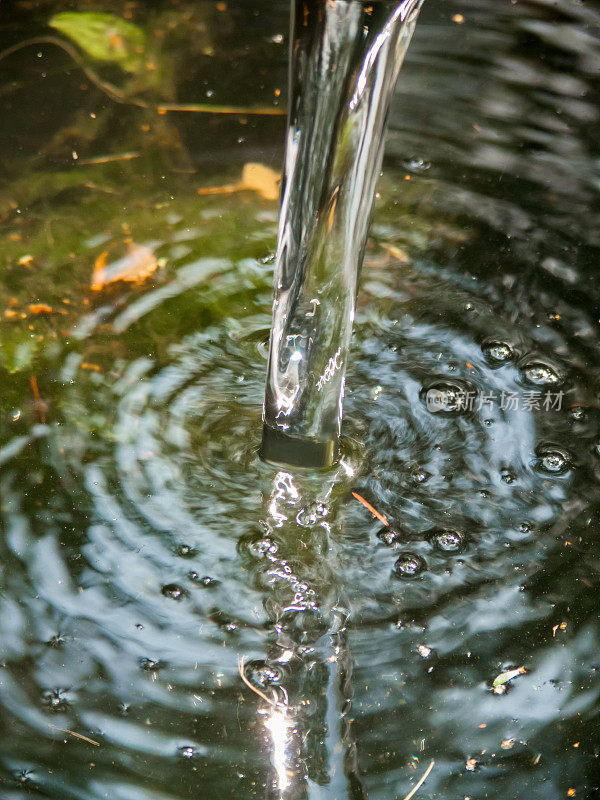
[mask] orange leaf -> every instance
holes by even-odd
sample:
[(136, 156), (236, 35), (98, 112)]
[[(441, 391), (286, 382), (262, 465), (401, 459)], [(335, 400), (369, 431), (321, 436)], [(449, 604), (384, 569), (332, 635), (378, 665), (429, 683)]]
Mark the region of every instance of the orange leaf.
[(46, 304), (42, 303), (36, 304), (29, 304), (28, 309), (30, 313), (35, 315), (42, 314), (49, 314), (53, 311), (52, 307)]
[(144, 246), (129, 242), (127, 254), (106, 267), (108, 251), (103, 252), (96, 260), (92, 277), (91, 286), (92, 291), (99, 291), (109, 284), (121, 281), (139, 283), (147, 279), (158, 267), (158, 262), (152, 250)]

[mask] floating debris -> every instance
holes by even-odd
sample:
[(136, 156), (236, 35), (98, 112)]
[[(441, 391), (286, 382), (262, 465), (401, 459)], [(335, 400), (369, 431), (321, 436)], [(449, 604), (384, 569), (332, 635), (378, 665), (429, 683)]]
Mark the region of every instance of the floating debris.
[(500, 673), (496, 678), (495, 678), (492, 685), (495, 693), (503, 693), (505, 690), (505, 685), (520, 675), (526, 674), (527, 670), (523, 666)]

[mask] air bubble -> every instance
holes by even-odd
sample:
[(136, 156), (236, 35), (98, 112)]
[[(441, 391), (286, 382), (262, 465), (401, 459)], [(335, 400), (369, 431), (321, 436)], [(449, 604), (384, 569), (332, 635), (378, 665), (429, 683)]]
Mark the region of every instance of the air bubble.
[(404, 166), (407, 171), (414, 173), (419, 173), (427, 171), (431, 166), (430, 162), (426, 160), (419, 157), (414, 157), (404, 162)]
[(321, 519), (326, 517), (329, 509), (321, 503), (316, 503), (308, 507), (301, 509), (296, 516), (296, 523), (304, 527), (308, 527), (313, 525)]
[(388, 546), (392, 546), (400, 542), (407, 537), (402, 536), (400, 532), (390, 527), (386, 526), (381, 529), (377, 534), (377, 536), (382, 543)]
[(530, 533), (533, 529), (533, 524), (528, 521), (524, 521), (520, 524), (519, 529), (519, 531), (524, 534)]
[(175, 600), (182, 600), (186, 596), (186, 592), (184, 588), (176, 584), (168, 584), (163, 586), (161, 590), (162, 594), (166, 597)]
[(190, 745), (186, 745), (188, 746), (183, 746), (178, 748), (177, 752), (180, 758), (189, 759), (193, 758), (198, 755), (196, 748)]
[(274, 557), (277, 553), (279, 549), (279, 544), (268, 536), (255, 534), (250, 537), (243, 537), (239, 543), (239, 548), (247, 555), (254, 559), (260, 560)]
[(54, 713), (62, 713), (68, 710), (69, 706), (68, 698), (65, 689), (46, 690), (43, 695), (43, 701), (50, 711)]
[(393, 570), (395, 575), (402, 578), (414, 578), (426, 569), (426, 562), (418, 555), (408, 552), (406, 552), (401, 554), (395, 563)]
[(501, 480), (505, 483), (509, 485), (515, 482), (517, 478), (515, 471), (511, 467), (507, 467), (500, 470), (500, 474)]
[(245, 667), (244, 672), (249, 681), (255, 686), (263, 689), (272, 686), (280, 685), (283, 678), (283, 671), (277, 666), (271, 665), (264, 661), (256, 660), (247, 663)]
[(200, 585), (207, 588), (213, 588), (217, 587), (221, 582), (209, 576), (201, 576), (197, 571), (191, 571), (188, 575), (191, 580)]
[(159, 660), (155, 660), (150, 658), (145, 657), (139, 660), (140, 667), (143, 671), (150, 672), (156, 672), (161, 668), (162, 664)]
[(421, 484), (424, 483), (432, 477), (431, 473), (423, 469), (418, 469), (413, 471), (411, 475), (413, 482), (417, 484)]
[(434, 529), (428, 536), (429, 541), (440, 551), (446, 553), (450, 553), (461, 552), (465, 546), (465, 538), (463, 534), (451, 529)]
[(571, 456), (565, 451), (553, 445), (542, 445), (536, 451), (537, 458), (536, 465), (539, 470), (547, 474), (558, 475), (566, 474), (572, 466)]
[(430, 413), (457, 414), (473, 410), (476, 404), (477, 391), (473, 385), (465, 381), (437, 380), (422, 388), (420, 395)]
[(176, 554), (181, 557), (186, 558), (190, 558), (196, 556), (197, 552), (192, 546), (185, 544), (180, 544), (176, 549)]
[(482, 351), (487, 360), (493, 364), (501, 364), (510, 361), (514, 358), (514, 351), (510, 344), (500, 340), (487, 340), (481, 344)]
[(525, 382), (533, 386), (542, 387), (547, 387), (556, 386), (562, 383), (562, 377), (557, 368), (540, 358), (533, 357), (529, 357), (519, 362), (519, 368)]

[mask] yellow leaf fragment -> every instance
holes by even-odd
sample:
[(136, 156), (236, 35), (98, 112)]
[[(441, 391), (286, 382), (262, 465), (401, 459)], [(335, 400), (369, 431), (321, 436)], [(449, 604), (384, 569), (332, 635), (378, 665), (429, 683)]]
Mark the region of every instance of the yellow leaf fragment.
[(275, 201), (279, 198), (279, 188), (280, 176), (278, 172), (265, 165), (249, 161), (243, 168), (241, 180), (236, 183), (211, 187), (202, 187), (197, 190), (198, 195), (228, 194), (246, 190), (254, 191), (266, 200)]
[(410, 259), (407, 253), (394, 245), (386, 243), (380, 243), (380, 246), (390, 254), (390, 255), (398, 260), (402, 263), (409, 263)]
[(280, 176), (278, 172), (262, 164), (250, 162), (245, 165), (243, 169), (241, 183), (241, 188), (255, 191), (262, 197), (267, 200), (277, 200), (279, 196), (279, 186)]
[(92, 291), (100, 291), (107, 285), (121, 281), (125, 282), (140, 283), (145, 280), (158, 268), (159, 264), (152, 250), (148, 247), (129, 242), (126, 255), (107, 266), (108, 251), (103, 252), (96, 260), (92, 277), (91, 286)]

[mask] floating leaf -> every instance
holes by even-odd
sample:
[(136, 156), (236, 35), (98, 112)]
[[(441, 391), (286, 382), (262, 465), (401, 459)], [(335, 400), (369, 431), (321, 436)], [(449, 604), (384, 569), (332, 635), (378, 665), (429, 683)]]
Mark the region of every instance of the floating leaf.
[(151, 249), (130, 241), (128, 245), (128, 251), (126, 255), (108, 266), (106, 264), (108, 257), (108, 251), (103, 252), (96, 260), (92, 277), (91, 286), (92, 291), (99, 291), (109, 284), (121, 281), (137, 283), (143, 282), (159, 267), (159, 263)]
[(496, 677), (493, 682), (493, 687), (495, 688), (505, 684), (510, 681), (514, 678), (527, 672), (525, 668), (521, 666), (521, 667), (503, 672)]
[(64, 12), (54, 15), (50, 20), (49, 25), (59, 31), (77, 44), (83, 51), (96, 60), (116, 64), (126, 72), (138, 73), (145, 67), (146, 45), (146, 38), (144, 33), (138, 26), (115, 15), (107, 13), (83, 12)]

